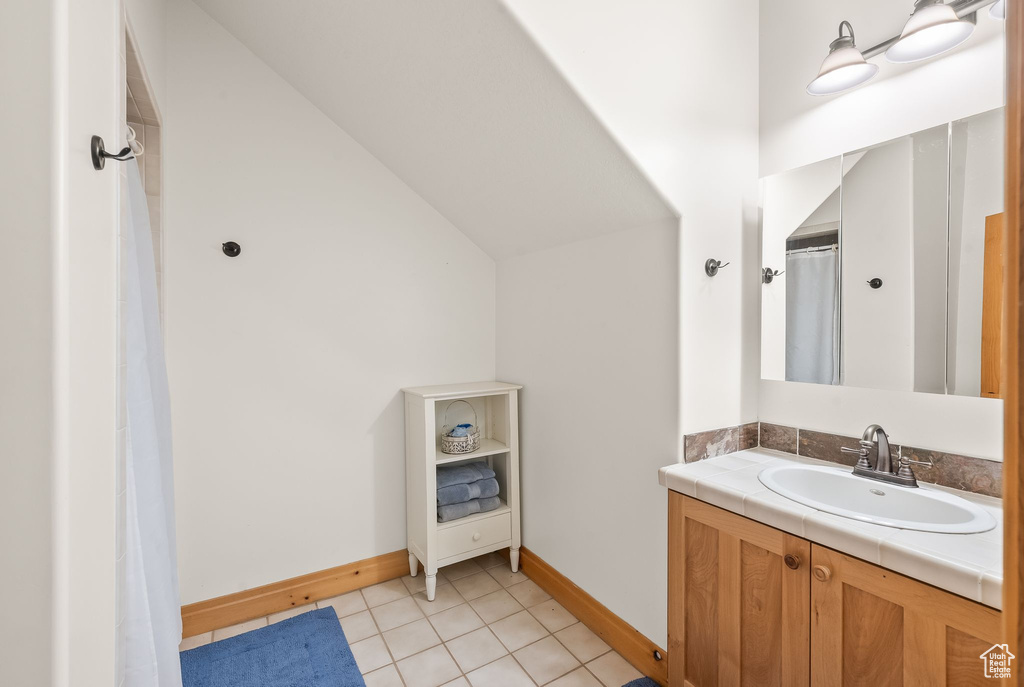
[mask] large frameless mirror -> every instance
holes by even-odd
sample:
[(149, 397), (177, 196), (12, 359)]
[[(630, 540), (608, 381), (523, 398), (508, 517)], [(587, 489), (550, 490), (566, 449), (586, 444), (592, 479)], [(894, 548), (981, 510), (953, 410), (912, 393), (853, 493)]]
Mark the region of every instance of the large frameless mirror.
[(998, 397), (1003, 175), (1003, 108), (927, 130), (762, 180), (762, 377), (766, 379), (908, 391)]

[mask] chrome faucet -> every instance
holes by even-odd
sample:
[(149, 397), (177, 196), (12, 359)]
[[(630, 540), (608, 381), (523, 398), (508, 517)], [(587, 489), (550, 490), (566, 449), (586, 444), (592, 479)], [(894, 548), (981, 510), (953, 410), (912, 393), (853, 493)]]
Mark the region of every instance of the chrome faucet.
[[(842, 452), (859, 454), (859, 459), (853, 470), (854, 475), (898, 485), (915, 488), (919, 486), (910, 465), (918, 465), (926, 467), (933, 467), (933, 463), (902, 458), (902, 447), (898, 448), (897, 457), (893, 460), (887, 434), (881, 426), (873, 424), (866, 428), (859, 443), (860, 449), (841, 447)], [(870, 460), (871, 450), (877, 445), (877, 456), (874, 466)]]

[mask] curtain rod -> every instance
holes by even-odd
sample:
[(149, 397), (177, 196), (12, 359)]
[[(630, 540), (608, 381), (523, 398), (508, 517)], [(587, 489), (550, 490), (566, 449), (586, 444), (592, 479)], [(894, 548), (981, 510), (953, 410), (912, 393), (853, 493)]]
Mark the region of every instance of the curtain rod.
[(832, 244), (828, 246), (811, 247), (809, 248), (786, 250), (786, 255), (791, 255), (801, 253), (807, 253), (822, 252), (830, 250), (834, 251), (838, 251), (838, 244)]

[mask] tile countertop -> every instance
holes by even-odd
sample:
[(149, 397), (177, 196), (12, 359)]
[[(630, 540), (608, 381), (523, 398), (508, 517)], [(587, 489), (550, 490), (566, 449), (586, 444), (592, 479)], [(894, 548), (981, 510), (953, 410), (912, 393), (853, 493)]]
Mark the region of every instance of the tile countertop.
[(999, 499), (930, 485), (926, 486), (958, 495), (981, 506), (996, 518), (997, 527), (989, 532), (968, 535), (928, 533), (869, 524), (823, 512), (803, 505), (768, 490), (758, 479), (758, 472), (769, 466), (792, 464), (818, 465), (835, 468), (843, 466), (765, 449), (758, 448), (714, 458), (663, 467), (659, 472), (659, 484), (672, 490), (911, 577), (997, 609), (1001, 607), (1002, 581), (1002, 505)]

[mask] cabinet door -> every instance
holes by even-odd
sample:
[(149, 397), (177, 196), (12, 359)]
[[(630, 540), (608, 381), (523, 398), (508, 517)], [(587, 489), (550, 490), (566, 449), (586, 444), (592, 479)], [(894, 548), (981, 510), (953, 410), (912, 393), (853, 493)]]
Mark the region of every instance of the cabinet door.
[(801, 687), (809, 684), (810, 542), (671, 491), (669, 497), (669, 683), (674, 686), (713, 687)]
[(812, 545), (812, 618), (811, 673), (813, 687), (888, 687), (892, 686), (951, 687), (990, 686), (1001, 681), (986, 678), (981, 655), (994, 645), (1002, 642), (1000, 612), (887, 570), (817, 545)]

